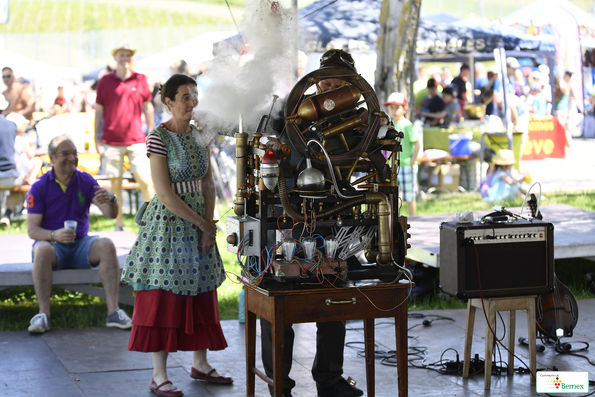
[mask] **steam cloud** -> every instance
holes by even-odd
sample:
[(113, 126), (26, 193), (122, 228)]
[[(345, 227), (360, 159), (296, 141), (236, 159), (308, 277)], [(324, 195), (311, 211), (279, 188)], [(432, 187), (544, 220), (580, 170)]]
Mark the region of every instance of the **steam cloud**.
[[(249, 41), (250, 49), (247, 54), (239, 55), (237, 47), (233, 48), (231, 44), (223, 47), (210, 66), (209, 71), (212, 81), (205, 91), (202, 99), (195, 112), (195, 116), (206, 130), (220, 134), (233, 136), (238, 131), (239, 115), (243, 117), (244, 132), (254, 133), (262, 116), (269, 114), (274, 94), (282, 98), (288, 94), (292, 86), (291, 64), (293, 43), (298, 37), (292, 37), (293, 27), (297, 22), (292, 10), (279, 5), (276, 9), (271, 9), (271, 0), (247, 0), (244, 19), (239, 26), (243, 40)], [(280, 105), (278, 100), (276, 110)]]

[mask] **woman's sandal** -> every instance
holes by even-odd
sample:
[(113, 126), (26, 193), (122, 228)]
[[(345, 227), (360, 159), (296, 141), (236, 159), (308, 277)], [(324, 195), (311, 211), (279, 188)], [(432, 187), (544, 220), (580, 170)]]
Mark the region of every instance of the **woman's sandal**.
[(150, 386), (150, 390), (159, 396), (166, 397), (180, 397), (184, 395), (182, 391), (176, 388), (171, 390), (160, 390), (161, 387), (168, 384), (172, 384), (172, 382), (168, 380), (158, 385), (156, 383), (153, 379), (152, 382)]
[(216, 371), (216, 369), (213, 369), (206, 374), (192, 367), (191, 371), (190, 376), (195, 379), (203, 379), (216, 384), (229, 384), (233, 383), (233, 378), (221, 376), (217, 377), (211, 375)]

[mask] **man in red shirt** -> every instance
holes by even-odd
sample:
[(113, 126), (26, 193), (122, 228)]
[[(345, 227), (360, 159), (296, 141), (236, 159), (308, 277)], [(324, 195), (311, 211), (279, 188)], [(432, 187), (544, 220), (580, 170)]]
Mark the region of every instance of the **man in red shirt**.
[(123, 159), (126, 154), (130, 162), (130, 171), (139, 185), (144, 201), (149, 201), (154, 194), (154, 190), (151, 179), (149, 163), (146, 154), (146, 137), (142, 127), (141, 114), (144, 114), (148, 132), (153, 126), (154, 110), (152, 104), (152, 95), (145, 76), (134, 72), (130, 69), (131, 58), (135, 52), (128, 44), (123, 44), (111, 51), (117, 65), (115, 71), (102, 77), (97, 86), (97, 92), (95, 116), (95, 145), (102, 158), (103, 169), (110, 179), (113, 192), (119, 197), (119, 211), (116, 220), (116, 231), (123, 230), (122, 204), (122, 191)]

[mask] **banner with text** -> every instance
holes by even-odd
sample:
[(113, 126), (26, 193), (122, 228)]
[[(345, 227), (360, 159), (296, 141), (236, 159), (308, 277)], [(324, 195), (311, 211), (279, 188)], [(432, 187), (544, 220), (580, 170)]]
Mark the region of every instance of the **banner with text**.
[(564, 128), (556, 117), (550, 115), (546, 116), (537, 116), (531, 115), (530, 119), (528, 136), (523, 148), (522, 155), (522, 160), (534, 160), (546, 158), (565, 158), (565, 147), (566, 141)]

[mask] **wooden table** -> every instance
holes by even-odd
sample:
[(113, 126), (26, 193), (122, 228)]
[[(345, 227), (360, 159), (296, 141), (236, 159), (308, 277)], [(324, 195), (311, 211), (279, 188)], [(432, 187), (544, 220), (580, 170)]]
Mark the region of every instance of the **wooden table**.
[[(247, 288), (245, 295), (246, 319), (246, 344), (247, 396), (253, 397), (255, 392), (255, 374), (274, 388), (274, 397), (281, 397), (283, 380), (282, 361), (284, 341), (284, 324), (313, 322), (357, 320), (362, 319), (364, 324), (367, 396), (375, 396), (375, 352), (374, 319), (379, 318), (394, 317), (395, 321), (398, 386), (398, 396), (406, 397), (408, 392), (408, 361), (407, 318), (407, 290), (410, 284), (397, 284), (363, 283), (358, 285), (341, 288), (323, 288), (275, 291), (258, 288)], [(255, 367), (256, 315), (272, 322), (273, 352), (273, 365), (274, 371), (273, 380)]]

